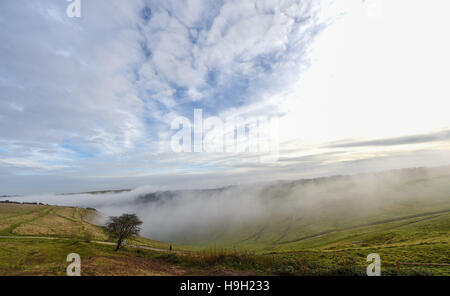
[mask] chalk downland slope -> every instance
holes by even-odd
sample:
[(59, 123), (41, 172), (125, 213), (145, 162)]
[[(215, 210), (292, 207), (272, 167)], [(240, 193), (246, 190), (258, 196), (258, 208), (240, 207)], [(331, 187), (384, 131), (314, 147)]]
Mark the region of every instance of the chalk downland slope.
[[(450, 275), (450, 175), (446, 169), (439, 172), (414, 170), (380, 174), (376, 179), (372, 176), (340, 177), (280, 183), (264, 191), (260, 196), (271, 210), (268, 215), (246, 222), (222, 228), (191, 245), (174, 245), (174, 249), (182, 252), (168, 254), (169, 244), (139, 237), (128, 240), (129, 244), (137, 245), (144, 248), (127, 247), (116, 253), (111, 245), (95, 243), (99, 241), (112, 243), (104, 229), (92, 223), (99, 213), (94, 210), (78, 208), (0, 203), (0, 275), (65, 275), (66, 255), (73, 252), (82, 255), (83, 275), (140, 275), (227, 274), (231, 275), (252, 274), (331, 275), (364, 275), (367, 266), (366, 257), (372, 253), (379, 253), (382, 259), (383, 275)], [(30, 236), (42, 238), (25, 238)]]
[[(67, 266), (66, 258), (69, 253), (79, 253), (82, 259), (83, 275), (168, 275), (199, 274), (201, 271), (178, 267), (164, 259), (167, 253), (163, 251), (159, 252), (144, 249), (130, 248), (126, 247), (118, 252), (114, 252), (114, 246), (98, 243), (97, 241), (113, 243), (104, 229), (91, 223), (96, 220), (99, 213), (92, 209), (39, 205), (31, 205), (7, 203), (0, 203), (0, 275), (65, 275)], [(129, 244), (155, 249), (168, 250), (169, 244), (138, 237), (127, 240)]]

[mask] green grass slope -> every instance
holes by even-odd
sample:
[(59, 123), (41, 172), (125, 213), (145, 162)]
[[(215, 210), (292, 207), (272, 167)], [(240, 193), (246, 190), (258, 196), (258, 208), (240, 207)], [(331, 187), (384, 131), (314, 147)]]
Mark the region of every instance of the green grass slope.
[(273, 187), (261, 196), (270, 206), (271, 212), (263, 217), (224, 231), (218, 231), (209, 240), (188, 246), (175, 245), (175, 249), (183, 252), (170, 254), (157, 249), (168, 250), (169, 244), (140, 237), (130, 239), (128, 243), (142, 247), (138, 248), (127, 247), (116, 253), (113, 246), (95, 243), (99, 241), (112, 242), (103, 228), (93, 224), (98, 214), (95, 210), (64, 207), (8, 204), (0, 204), (0, 275), (64, 275), (67, 264), (65, 260), (67, 254), (74, 252), (82, 256), (83, 275), (188, 275), (205, 274), (238, 275), (248, 274), (291, 275), (365, 275), (367, 265), (366, 258), (370, 253), (377, 253), (382, 257), (382, 275), (450, 275), (450, 174), (431, 174), (415, 173), (406, 175), (384, 174), (376, 178), (366, 176), (325, 179), (284, 183)]
[[(407, 178), (390, 182), (388, 177), (375, 183), (371, 178), (370, 183), (362, 179), (346, 178), (339, 178), (307, 183), (291, 184), (274, 187), (272, 192), (266, 192), (264, 196), (271, 205), (272, 211), (264, 216), (233, 228), (222, 232), (218, 231), (214, 236), (197, 244), (198, 249), (204, 246), (219, 246), (250, 250), (301, 250), (305, 248), (320, 246), (335, 237), (357, 241), (367, 240), (367, 244), (375, 243), (375, 239), (359, 238), (357, 234), (370, 229), (381, 232), (392, 227), (405, 230), (410, 223), (411, 231), (391, 233), (393, 242), (401, 239), (414, 241), (419, 234), (431, 239), (436, 235), (436, 239), (449, 235), (448, 221), (450, 210), (450, 175), (429, 178)], [(428, 222), (432, 224), (439, 221), (440, 233), (429, 232), (422, 227)]]

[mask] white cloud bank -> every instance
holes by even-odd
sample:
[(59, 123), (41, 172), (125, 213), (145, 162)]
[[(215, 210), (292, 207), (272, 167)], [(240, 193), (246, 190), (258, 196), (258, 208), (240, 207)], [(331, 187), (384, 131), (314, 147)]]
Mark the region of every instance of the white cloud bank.
[[(4, 194), (58, 191), (79, 191), (137, 186), (147, 184), (199, 187), (272, 178), (277, 179), (379, 169), (383, 164), (387, 167), (444, 164), (449, 162), (448, 138), (437, 141), (384, 146), (333, 148), (329, 143), (386, 139), (447, 131), (450, 127), (448, 112), (450, 92), (446, 84), (449, 65), (448, 0), (420, 1), (349, 0), (299, 1), (290, 0), (270, 1), (83, 1), (82, 19), (69, 19), (65, 14), (67, 2), (52, 0), (34, 2), (18, 0), (0, 3), (0, 146), (0, 184)], [(255, 155), (173, 154), (170, 149), (170, 122), (177, 115), (192, 116), (194, 108), (202, 108), (208, 116), (241, 116), (245, 118), (276, 115), (281, 117), (281, 160), (273, 166), (260, 165)]]

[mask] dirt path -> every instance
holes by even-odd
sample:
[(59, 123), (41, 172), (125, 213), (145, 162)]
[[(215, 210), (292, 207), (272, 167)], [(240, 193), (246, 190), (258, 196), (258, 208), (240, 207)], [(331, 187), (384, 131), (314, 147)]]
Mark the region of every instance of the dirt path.
[[(170, 250), (151, 247), (127, 244), (124, 246), (132, 248), (150, 250), (160, 252), (168, 253), (185, 254), (191, 254), (191, 252), (183, 251)], [(37, 239), (56, 240), (69, 240), (69, 238), (48, 237), (32, 236), (0, 236), (0, 240), (1, 238), (14, 239)], [(97, 241), (92, 241), (92, 243), (107, 245), (116, 246), (116, 243), (111, 242)]]
[[(131, 254), (123, 253), (118, 253), (117, 255), (105, 256), (94, 256), (83, 258), (82, 276), (197, 276), (201, 275), (208, 276), (241, 276), (260, 275), (253, 272), (236, 270), (220, 267), (222, 266), (203, 268), (187, 267), (167, 262), (162, 259), (148, 259)], [(45, 265), (40, 268), (30, 269), (25, 269), (16, 274), (12, 273), (12, 275), (45, 275), (54, 274), (54, 270), (50, 271)], [(31, 236), (0, 236), (0, 239), (4, 238), (11, 239), (71, 240), (69, 238), (47, 237)], [(146, 246), (126, 245), (127, 247), (141, 249), (149, 250), (166, 253), (170, 253), (169, 250), (150, 247)], [(91, 243), (111, 246), (115, 246), (114, 242), (92, 241)], [(65, 275), (66, 264), (61, 263), (57, 267), (64, 271), (61, 275)], [(172, 253), (183, 254), (187, 254), (190, 252), (178, 251), (172, 251)]]
[[(127, 247), (141, 249), (150, 250), (160, 252), (170, 253), (185, 254), (191, 254), (191, 252), (183, 251), (178, 251), (174, 250), (170, 251), (171, 250), (157, 248), (145, 246), (141, 246), (137, 245), (126, 244), (125, 246)], [(93, 241), (93, 243), (101, 244), (106, 245), (116, 246), (116, 243), (110, 242), (97, 241)]]

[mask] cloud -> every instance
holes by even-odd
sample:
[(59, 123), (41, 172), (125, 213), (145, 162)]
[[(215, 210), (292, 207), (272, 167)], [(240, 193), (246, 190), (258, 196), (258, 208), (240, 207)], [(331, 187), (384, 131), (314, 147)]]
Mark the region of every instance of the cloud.
[[(282, 177), (293, 174), (295, 166), (299, 175), (317, 165), (317, 173), (329, 174), (335, 167), (323, 168), (326, 163), (363, 160), (378, 154), (351, 145), (353, 154), (325, 154), (341, 147), (323, 147), (330, 143), (343, 143), (341, 139), (396, 139), (407, 142), (427, 141), (404, 135), (425, 135), (431, 131), (448, 128), (448, 117), (442, 103), (447, 99), (442, 76), (438, 74), (439, 65), (446, 65), (446, 46), (433, 46), (439, 49), (431, 65), (426, 64), (424, 56), (408, 45), (414, 44), (406, 25), (399, 25), (392, 13), (400, 11), (404, 2), (383, 8), (384, 23), (367, 17), (367, 3), (358, 0), (332, 1), (266, 0), (262, 1), (212, 0), (157, 1), (147, 0), (121, 1), (83, 1), (81, 19), (70, 19), (65, 15), (68, 2), (52, 0), (34, 1), (1, 1), (0, 32), (0, 144), (1, 174), (8, 176), (7, 191), (25, 190), (18, 180), (30, 180), (28, 191), (61, 190), (61, 186), (53, 185), (57, 180), (69, 190), (76, 187), (114, 186), (119, 178), (124, 187), (136, 186), (151, 182), (171, 182), (186, 186), (184, 175), (227, 176), (227, 183), (252, 178), (255, 171), (277, 169)], [(257, 155), (241, 154), (176, 154), (171, 151), (170, 139), (174, 132), (170, 127), (172, 120), (178, 116), (192, 117), (194, 108), (202, 108), (206, 117), (254, 119), (260, 117), (281, 117), (280, 141), (281, 162), (270, 166), (259, 164)], [(418, 74), (412, 78), (403, 54), (397, 54), (396, 47), (417, 57)], [(437, 26), (433, 34), (425, 34), (427, 43), (436, 45), (444, 26)], [(404, 23), (415, 24), (418, 2), (414, 2)], [(388, 46), (389, 69), (381, 72), (385, 38)], [(430, 91), (427, 101), (413, 95)], [(372, 147), (381, 146), (376, 142), (356, 140)], [(422, 111), (428, 113), (427, 120), (418, 120)], [(390, 28), (385, 35), (381, 34), (384, 25)], [(379, 77), (390, 77), (381, 84)], [(426, 77), (440, 76), (431, 82)], [(431, 21), (436, 25), (445, 19)], [(402, 113), (406, 105), (410, 112)]]
[(333, 144), (327, 147), (334, 148), (349, 148), (356, 147), (379, 146), (385, 146), (408, 145), (421, 144), (425, 143), (446, 141), (450, 141), (450, 131), (446, 129), (446, 131), (415, 135), (409, 136), (405, 136), (394, 138), (381, 139), (368, 141), (358, 141), (346, 143), (341, 143)]
[[(402, 212), (403, 217), (409, 214), (417, 214), (417, 207), (427, 206), (429, 212), (441, 210), (443, 205), (448, 203), (447, 189), (450, 184), (442, 180), (447, 180), (450, 174), (450, 166), (433, 169), (415, 169), (385, 172), (381, 174), (373, 174), (324, 178), (283, 182), (257, 183), (202, 190), (169, 190), (156, 186), (146, 186), (131, 191), (114, 194), (35, 195), (9, 198), (17, 201), (40, 202), (59, 205), (97, 208), (105, 217), (120, 215), (124, 213), (135, 213), (144, 221), (142, 235), (152, 239), (176, 243), (196, 243), (207, 242), (211, 244), (220, 240), (231, 240), (241, 245), (254, 233), (269, 232), (255, 242), (274, 242), (295, 240), (302, 237), (305, 232), (315, 232), (314, 227), (318, 222), (332, 229), (361, 225), (380, 220), (389, 213), (395, 217), (399, 217), (398, 207), (402, 206), (408, 213)], [(337, 226), (335, 217), (348, 217), (343, 221)]]
[[(2, 11), (7, 11), (4, 22), (9, 25), (2, 26), (2, 38), (7, 46), (1, 48), (0, 57), (3, 66), (0, 71), (2, 95), (1, 139), (16, 143), (48, 143), (62, 146), (68, 143), (101, 153), (115, 153), (124, 149), (133, 141), (139, 138), (143, 120), (139, 117), (140, 101), (136, 95), (136, 91), (126, 72), (131, 64), (139, 61), (140, 53), (135, 43), (139, 36), (131, 25), (124, 26), (126, 19), (133, 17), (124, 13), (114, 19), (114, 14), (100, 17), (102, 12), (111, 8), (103, 1), (97, 5), (86, 3), (86, 12), (96, 12), (78, 22), (73, 21), (65, 15), (65, 8), (67, 4), (63, 1), (42, 1), (32, 4), (25, 1), (2, 3)], [(120, 31), (111, 32), (113, 26), (123, 27)], [(100, 19), (109, 24), (105, 28), (103, 23)], [(23, 21), (17, 20), (18, 15)]]
[(16, 167), (23, 167), (32, 169), (53, 170), (64, 168), (66, 166), (58, 165), (47, 165), (33, 161), (22, 159), (0, 159), (0, 165), (6, 165)]

